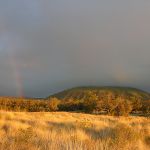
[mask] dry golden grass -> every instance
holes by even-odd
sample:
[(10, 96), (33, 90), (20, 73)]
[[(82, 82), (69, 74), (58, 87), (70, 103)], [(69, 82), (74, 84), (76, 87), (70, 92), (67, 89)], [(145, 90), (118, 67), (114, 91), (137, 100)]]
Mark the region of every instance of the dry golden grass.
[(92, 115), (77, 113), (58, 112), (52, 113), (38, 112), (40, 113), (16, 112), (10, 112), (0, 111), (0, 150), (150, 150), (150, 119), (142, 117), (118, 117)]

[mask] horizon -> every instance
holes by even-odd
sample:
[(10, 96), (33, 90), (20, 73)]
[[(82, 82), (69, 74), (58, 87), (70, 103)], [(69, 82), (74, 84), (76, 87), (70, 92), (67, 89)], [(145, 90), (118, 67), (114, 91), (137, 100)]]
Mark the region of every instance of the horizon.
[(149, 78), (150, 74), (150, 63), (149, 59), (150, 53), (149, 49), (150, 47), (150, 29), (149, 31), (150, 23), (150, 1), (142, 1), (138, 0), (134, 1), (127, 0), (123, 1), (116, 0), (112, 1), (92, 0), (79, 0), (73, 1), (67, 0), (59, 1), (15, 0), (11, 1), (5, 0), (0, 0), (0, 67), (1, 71), (0, 78), (0, 96), (27, 97), (37, 97), (41, 98), (73, 87), (86, 86), (109, 86), (134, 87), (150, 93), (150, 82)]
[(52, 93), (43, 97), (33, 97), (19, 96), (10, 96), (12, 95), (9, 96), (5, 95), (1, 96), (0, 94), (0, 97), (2, 97), (6, 98), (4, 97), (8, 98), (6, 97), (11, 98), (20, 98), (23, 99), (21, 98), (30, 99), (44, 99), (51, 96), (58, 94), (65, 91), (74, 89), (81, 88), (81, 89), (84, 88), (120, 88), (125, 89), (125, 88), (137, 90), (148, 93), (149, 95), (150, 93), (150, 92), (145, 90), (140, 89), (135, 87), (121, 86), (80, 86), (76, 87), (72, 87), (65, 89), (63, 89), (63, 90)]

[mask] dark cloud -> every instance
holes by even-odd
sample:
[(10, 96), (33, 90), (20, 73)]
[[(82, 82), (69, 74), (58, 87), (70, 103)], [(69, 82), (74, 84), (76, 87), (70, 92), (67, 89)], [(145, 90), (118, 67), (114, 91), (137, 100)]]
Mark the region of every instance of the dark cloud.
[(150, 53), (149, 49), (150, 45), (150, 32), (149, 28), (150, 24), (150, 9), (149, 11), (150, 2), (137, 0), (133, 1), (128, 0), (124, 1), (114, 0), (115, 1), (87, 0), (78, 0), (74, 1), (66, 0), (59, 1), (43, 0), (12, 0), (0, 0), (0, 70), (0, 95), (22, 95), (35, 97), (42, 97), (61, 90), (75, 86), (90, 85), (110, 85), (133, 86), (144, 89), (150, 90), (149, 80), (150, 72), (150, 63), (149, 59)]

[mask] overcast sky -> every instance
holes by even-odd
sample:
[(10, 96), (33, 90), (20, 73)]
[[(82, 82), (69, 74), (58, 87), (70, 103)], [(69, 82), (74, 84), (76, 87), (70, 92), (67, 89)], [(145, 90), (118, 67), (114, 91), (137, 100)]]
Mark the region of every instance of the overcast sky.
[(38, 97), (45, 97), (51, 94), (62, 90), (68, 88), (76, 86), (92, 85), (129, 86), (140, 88), (144, 90), (150, 91), (150, 6), (150, 0), (0, 0), (0, 95)]

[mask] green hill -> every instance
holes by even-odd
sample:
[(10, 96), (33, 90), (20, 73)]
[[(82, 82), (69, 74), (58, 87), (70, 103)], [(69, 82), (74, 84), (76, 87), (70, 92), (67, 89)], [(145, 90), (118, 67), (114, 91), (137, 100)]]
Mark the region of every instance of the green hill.
[(86, 93), (87, 91), (91, 91), (95, 92), (98, 97), (102, 99), (106, 99), (110, 97), (114, 99), (119, 96), (126, 98), (130, 100), (135, 99), (135, 98), (138, 99), (146, 100), (150, 99), (150, 93), (143, 91), (139, 89), (128, 87), (76, 87), (78, 88), (74, 88), (63, 91), (50, 96), (50, 97), (47, 98), (53, 97), (57, 97), (56, 98), (64, 100), (71, 99), (81, 99), (86, 97)]

